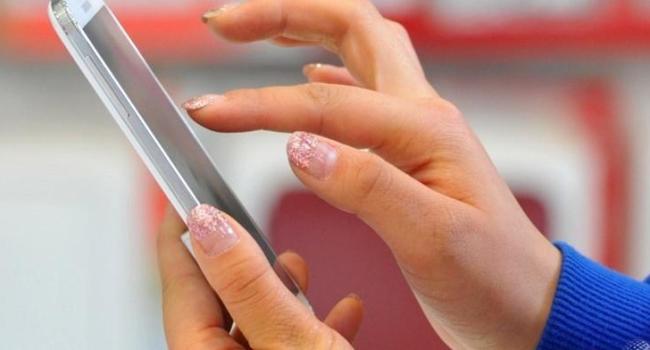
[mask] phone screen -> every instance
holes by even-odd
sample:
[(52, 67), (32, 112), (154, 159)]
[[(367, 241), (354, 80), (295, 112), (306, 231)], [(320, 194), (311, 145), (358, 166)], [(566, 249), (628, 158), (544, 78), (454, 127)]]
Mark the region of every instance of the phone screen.
[[(102, 7), (94, 17), (83, 29), (90, 42), (98, 53), (163, 151), (184, 183), (185, 189), (171, 188), (181, 205), (187, 213), (197, 205), (202, 203), (214, 205), (232, 216), (253, 235), (271, 261), (275, 262), (275, 255), (262, 235), (237, 199), (218, 173), (208, 156), (202, 148), (183, 116), (169, 98), (143, 58), (122, 29), (112, 14), (106, 7)], [(139, 116), (129, 116), (136, 119)], [(163, 159), (159, 162), (168, 161)]]

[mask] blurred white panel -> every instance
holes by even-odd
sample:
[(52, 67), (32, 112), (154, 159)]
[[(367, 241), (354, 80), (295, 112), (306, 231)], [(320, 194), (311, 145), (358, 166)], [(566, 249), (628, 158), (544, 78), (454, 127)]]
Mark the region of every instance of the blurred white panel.
[(431, 9), (437, 20), (454, 29), (472, 28), (480, 32), (481, 26), (490, 25), (501, 25), (520, 18), (558, 18), (574, 17), (587, 18), (593, 15), (595, 11), (602, 9), (605, 5), (615, 0), (484, 0), (480, 1), (472, 0), (437, 0), (430, 2)]
[(163, 349), (157, 276), (152, 260), (152, 250), (145, 229), (147, 219), (138, 161), (100, 103), (82, 79), (80, 73), (70, 67), (43, 68), (17, 65), (11, 66), (0, 61), (0, 193), (0, 278), (3, 282), (0, 298), (0, 334), (3, 349)]
[(628, 61), (624, 69), (621, 69), (617, 79), (617, 87), (619, 88), (622, 105), (627, 115), (632, 116), (626, 121), (629, 133), (629, 143), (633, 151), (632, 156), (631, 187), (630, 191), (631, 199), (631, 211), (629, 215), (631, 222), (631, 234), (628, 247), (629, 251), (630, 271), (636, 278), (646, 278), (650, 273), (650, 137), (650, 101), (648, 97), (650, 74), (647, 63), (642, 60)]
[(34, 145), (0, 142), (0, 162), (2, 169), (0, 184), (0, 242), (0, 277), (5, 283), (0, 300), (0, 325), (4, 347), (10, 349), (31, 349), (38, 347), (65, 349), (141, 349), (153, 335), (152, 330), (142, 327), (152, 315), (146, 301), (149, 284), (154, 285), (155, 279), (149, 272), (150, 264), (145, 253), (143, 226), (136, 218), (143, 211), (137, 204), (138, 183), (134, 181), (134, 163), (127, 160), (131, 155), (116, 143), (94, 143), (81, 148), (77, 142), (59, 143), (55, 142)]

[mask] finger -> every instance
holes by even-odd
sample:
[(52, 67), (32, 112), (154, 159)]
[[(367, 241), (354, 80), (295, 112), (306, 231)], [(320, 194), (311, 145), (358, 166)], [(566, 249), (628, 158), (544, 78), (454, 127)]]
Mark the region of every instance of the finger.
[(363, 318), (364, 310), (362, 300), (355, 294), (350, 294), (350, 295), (338, 302), (325, 319), (324, 323), (342, 335), (348, 342), (352, 343), (360, 328)]
[[(217, 131), (228, 132), (248, 131), (261, 129), (284, 132), (305, 131), (325, 136), (358, 148), (371, 148), (392, 163), (406, 169), (420, 165), (423, 155), (428, 155), (432, 150), (431, 138), (435, 140), (441, 130), (432, 123), (438, 121), (436, 112), (405, 101), (399, 98), (384, 95), (365, 89), (347, 86), (323, 84), (306, 84), (292, 87), (277, 87), (232, 91), (223, 96), (209, 95), (196, 98), (184, 104), (190, 115), (196, 121), (206, 127)], [(413, 164), (408, 164), (408, 160), (414, 160)]]
[(298, 285), (303, 292), (307, 292), (309, 285), (309, 272), (308, 265), (301, 256), (294, 252), (288, 251), (279, 256), (278, 260), (281, 264), (287, 271), (292, 278)]
[(422, 263), (410, 260), (432, 254), (428, 249), (438, 243), (429, 241), (437, 238), (422, 223), (435, 215), (436, 232), (451, 232), (453, 221), (448, 213), (460, 214), (466, 210), (465, 205), (430, 189), (373, 153), (359, 150), (312, 134), (297, 132), (290, 137), (287, 147), (287, 152), (293, 171), (306, 186), (325, 201), (342, 210), (356, 214), (374, 229), (388, 245), (403, 266), (418, 266)]
[(188, 223), (192, 236), (192, 241), (197, 261), (208, 281), (219, 296), (248, 341), (252, 348), (262, 348), (301, 346), (320, 342), (326, 337), (331, 340), (332, 331), (317, 320), (309, 311), (283, 284), (273, 270), (260, 248), (249, 234), (229, 216), (208, 205), (200, 205), (192, 211), (188, 219)]
[(319, 43), (314, 42), (310, 42), (301, 40), (297, 40), (281, 36), (270, 39), (272, 40), (271, 41), (271, 42), (276, 45), (284, 47), (291, 47), (310, 46), (318, 44)]
[[(308, 289), (308, 266), (302, 257), (296, 253), (288, 251), (278, 256), (278, 261), (286, 270), (291, 277), (298, 285), (300, 289), (305, 293)], [(237, 333), (233, 334), (233, 338), (235, 338), (238, 343), (242, 344), (246, 347), (250, 347), (242, 332), (238, 328)]]
[(199, 349), (227, 348), (238, 348), (223, 328), (224, 322), (221, 307), (213, 291), (180, 238), (185, 231), (185, 226), (173, 209), (169, 207), (158, 237), (158, 259), (163, 289), (163, 310), (165, 331), (169, 347), (173, 349), (184, 349), (192, 345)]
[(290, 0), (259, 0), (245, 2), (237, 6), (229, 5), (218, 10), (210, 11), (204, 15), (204, 20), (226, 39), (245, 42), (281, 37), (306, 42), (317, 42), (324, 47), (339, 54), (350, 71), (365, 87), (382, 92), (399, 96), (421, 98), (438, 96), (427, 81), (407, 33), (400, 25), (385, 20), (370, 1)]
[(357, 80), (351, 75), (347, 69), (343, 67), (339, 67), (317, 63), (318, 64), (309, 64), (303, 67), (303, 74), (308, 78), (309, 82), (316, 83), (321, 83), (356, 86), (360, 86)]

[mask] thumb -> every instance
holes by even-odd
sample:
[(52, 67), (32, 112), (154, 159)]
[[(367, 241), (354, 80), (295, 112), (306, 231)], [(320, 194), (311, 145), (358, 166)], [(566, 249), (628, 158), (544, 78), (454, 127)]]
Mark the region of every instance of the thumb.
[(430, 255), (431, 251), (425, 251), (430, 245), (423, 241), (432, 236), (429, 228), (422, 224), (425, 218), (435, 217), (437, 227), (443, 229), (452, 222), (445, 214), (450, 212), (450, 206), (456, 205), (453, 201), (439, 193), (432, 190), (373, 153), (356, 149), (313, 134), (299, 132), (292, 135), (287, 146), (287, 153), (294, 172), (303, 183), (316, 194), (337, 208), (357, 215), (374, 229), (388, 245), (399, 260), (408, 265), (410, 260), (417, 257), (420, 249), (423, 256)]
[(284, 285), (275, 273), (259, 247), (251, 236), (229, 216), (208, 205), (200, 205), (190, 212), (188, 224), (197, 261), (208, 282), (216, 292), (246, 338), (252, 348), (320, 348), (325, 343), (329, 344), (335, 338), (340, 345), (350, 346), (342, 337), (319, 321)]

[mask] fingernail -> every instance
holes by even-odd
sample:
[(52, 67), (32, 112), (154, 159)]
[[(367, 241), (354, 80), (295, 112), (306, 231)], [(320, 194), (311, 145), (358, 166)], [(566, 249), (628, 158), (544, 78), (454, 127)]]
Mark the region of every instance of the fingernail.
[(232, 248), (239, 242), (239, 238), (230, 224), (226, 216), (219, 210), (209, 205), (202, 204), (194, 208), (188, 217), (188, 227), (193, 237), (200, 245), (205, 254), (211, 257), (216, 257), (226, 252)]
[(348, 298), (355, 299), (357, 301), (361, 303), (363, 303), (363, 301), (360, 296), (355, 293), (351, 293), (346, 297)]
[(219, 8), (213, 9), (210, 10), (203, 14), (202, 19), (203, 22), (206, 23), (211, 19), (219, 16), (226, 12), (235, 8), (239, 6), (241, 4), (237, 2), (233, 3), (226, 4)]
[(301, 132), (293, 134), (290, 138), (287, 147), (287, 151), (290, 162), (296, 167), (321, 180), (325, 179), (333, 172), (338, 156), (336, 148), (329, 144), (320, 140), (319, 138), (312, 134)]
[(315, 70), (319, 69), (323, 67), (323, 64), (321, 63), (311, 63), (313, 64), (308, 64), (303, 67), (303, 73), (306, 77), (307, 76), (313, 72)]
[(206, 95), (193, 98), (182, 105), (185, 110), (190, 111), (197, 111), (206, 107), (211, 104), (219, 102), (223, 100), (225, 96), (217, 95)]

